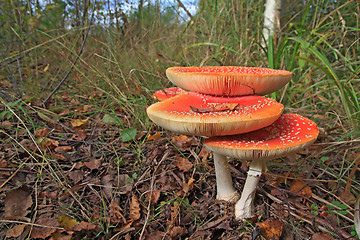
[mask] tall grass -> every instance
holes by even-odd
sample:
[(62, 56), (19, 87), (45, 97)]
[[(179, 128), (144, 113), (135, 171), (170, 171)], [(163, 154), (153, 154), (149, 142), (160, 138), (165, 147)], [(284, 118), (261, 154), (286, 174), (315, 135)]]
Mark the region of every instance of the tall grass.
[[(319, 107), (326, 112), (336, 111), (348, 126), (350, 131), (355, 131), (360, 126), (359, 81), (358, 51), (360, 53), (359, 32), (359, 17), (352, 11), (359, 8), (358, 1), (329, 1), (316, 0), (308, 1), (305, 5), (288, 3), (282, 10), (281, 27), (266, 47), (262, 46), (263, 1), (233, 1), (213, 0), (199, 2), (199, 9), (195, 16), (187, 22), (180, 22), (176, 12), (166, 9), (159, 13), (155, 7), (147, 7), (142, 13), (140, 22), (136, 10), (128, 16), (129, 23), (121, 29), (103, 26), (93, 26), (83, 53), (74, 73), (61, 89), (65, 90), (77, 85), (86, 86), (81, 91), (95, 88), (107, 94), (118, 104), (124, 108), (128, 115), (143, 127), (147, 126), (147, 118), (143, 113), (153, 91), (170, 85), (164, 74), (167, 67), (175, 65), (237, 65), (267, 67), (294, 71), (294, 76), (286, 91), (282, 90), (272, 95), (288, 107), (319, 111)], [(45, 31), (36, 28), (23, 31), (20, 27), (11, 31), (17, 43), (22, 46), (21, 51), (14, 52), (10, 49), (2, 53), (3, 57), (1, 73), (5, 75), (13, 74), (16, 81), (23, 77), (25, 85), (25, 94), (35, 94), (42, 98), (57, 84), (63, 74), (70, 66), (78, 51), (82, 40), (83, 28), (67, 30), (63, 29), (56, 29)], [(35, 68), (36, 71), (29, 71), (27, 75), (19, 76), (17, 66), (10, 64), (8, 68), (4, 67), (8, 62), (20, 57), (20, 70)], [(50, 67), (48, 71), (42, 71), (48, 63)]]

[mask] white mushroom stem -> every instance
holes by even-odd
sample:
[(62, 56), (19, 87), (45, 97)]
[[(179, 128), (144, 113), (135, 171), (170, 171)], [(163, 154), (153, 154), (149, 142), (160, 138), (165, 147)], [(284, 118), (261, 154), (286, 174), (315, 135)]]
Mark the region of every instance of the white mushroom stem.
[(227, 157), (223, 155), (217, 153), (213, 153), (216, 177), (217, 195), (216, 199), (232, 202), (236, 202), (239, 198), (239, 194), (233, 186), (231, 175), (228, 165)]
[(246, 181), (242, 192), (240, 200), (235, 204), (235, 215), (236, 219), (243, 219), (250, 218), (254, 216), (254, 206), (253, 204), (257, 186), (259, 182), (262, 172), (266, 170), (265, 160), (253, 160), (250, 165), (250, 167), (248, 172)]

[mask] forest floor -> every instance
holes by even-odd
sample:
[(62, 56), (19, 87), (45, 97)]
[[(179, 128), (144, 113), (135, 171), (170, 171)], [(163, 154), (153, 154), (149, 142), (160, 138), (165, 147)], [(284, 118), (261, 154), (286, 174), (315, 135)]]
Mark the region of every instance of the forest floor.
[[(71, 95), (67, 92), (58, 93), (57, 102), (50, 102), (47, 109), (40, 108), (38, 101), (31, 99), (25, 104), (11, 105), (12, 113), (7, 107), (2, 109), (12, 116), (0, 120), (0, 174), (1, 238), (25, 239), (29, 237), (36, 239), (202, 239), (355, 239), (354, 216), (355, 197), (360, 188), (351, 180), (359, 176), (358, 162), (359, 154), (356, 150), (360, 143), (334, 142), (338, 135), (338, 129), (324, 129), (321, 123), (327, 120), (323, 115), (306, 116), (319, 123), (321, 131), (318, 140), (308, 149), (294, 156), (268, 162), (268, 170), (261, 179), (255, 199), (256, 217), (247, 221), (235, 221), (233, 205), (216, 199), (215, 177), (212, 156), (203, 145), (200, 137), (184, 136), (159, 130), (154, 126), (148, 131), (125, 129), (117, 123), (130, 121), (120, 106), (112, 105), (113, 114), (104, 113), (100, 104), (103, 94), (95, 91), (86, 96)], [(248, 164), (231, 158), (230, 163), (235, 186), (240, 192), (245, 181)], [(345, 169), (343, 164), (344, 150), (354, 164)], [(100, 103), (94, 105), (94, 99)]]

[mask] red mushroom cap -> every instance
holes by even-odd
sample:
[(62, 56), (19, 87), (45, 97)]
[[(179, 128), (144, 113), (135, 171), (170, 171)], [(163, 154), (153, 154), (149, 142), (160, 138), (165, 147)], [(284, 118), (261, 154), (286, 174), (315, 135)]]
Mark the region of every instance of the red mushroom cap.
[(162, 101), (175, 96), (182, 93), (185, 93), (186, 91), (178, 87), (171, 87), (173, 88), (168, 88), (161, 90), (156, 91), (152, 96), (155, 99)]
[(209, 136), (232, 135), (256, 130), (268, 126), (278, 119), (282, 113), (283, 109), (283, 105), (274, 100), (259, 96), (252, 96), (234, 97), (230, 98), (210, 96), (192, 92), (187, 92), (166, 100), (154, 104), (147, 108), (147, 113), (150, 119), (158, 125), (168, 130), (184, 134), (203, 136)]
[(277, 70), (265, 68), (251, 67), (223, 66), (215, 66), (211, 67), (171, 67), (166, 70), (166, 74), (169, 80), (177, 86), (189, 91), (193, 91), (205, 94), (220, 96), (233, 96), (256, 95), (263, 95), (274, 92), (285, 86), (291, 79), (293, 73), (283, 70)]
[(217, 153), (243, 160), (252, 160), (257, 159), (268, 160), (282, 157), (300, 150), (312, 144), (316, 139), (319, 133), (318, 128), (314, 122), (306, 118), (296, 114), (284, 114), (270, 126), (251, 132), (234, 136), (212, 137), (205, 140), (204, 143), (209, 149)]

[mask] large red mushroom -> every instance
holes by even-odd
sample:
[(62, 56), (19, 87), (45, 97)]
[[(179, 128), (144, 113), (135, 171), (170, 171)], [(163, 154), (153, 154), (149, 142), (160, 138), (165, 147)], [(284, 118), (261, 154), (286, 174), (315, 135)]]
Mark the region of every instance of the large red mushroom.
[(248, 175), (240, 199), (235, 206), (235, 216), (239, 219), (244, 219), (252, 217), (254, 213), (253, 203), (256, 190), (261, 174), (266, 169), (265, 161), (273, 159), (283, 157), (301, 150), (312, 144), (317, 138), (319, 131), (315, 123), (306, 118), (296, 114), (284, 114), (270, 126), (251, 132), (243, 134), (230, 136), (211, 137), (205, 140), (204, 144), (215, 153), (225, 156), (233, 157), (242, 160), (248, 160), (252, 161), (249, 168)]
[[(189, 135), (206, 136), (232, 135), (256, 130), (268, 126), (278, 119), (282, 113), (283, 109), (283, 105), (271, 99), (260, 96), (254, 96), (232, 97), (231, 98), (210, 96), (192, 92), (187, 92), (154, 104), (147, 108), (147, 113), (150, 119), (158, 125), (171, 131)], [(214, 158), (217, 186), (217, 200), (236, 201), (239, 195), (232, 184), (231, 174), (229, 170), (226, 156), (221, 154), (214, 153)]]
[(150, 119), (158, 125), (174, 132), (185, 134), (200, 136), (210, 136), (233, 135), (256, 130), (268, 126), (278, 119), (282, 113), (283, 109), (283, 105), (271, 99), (260, 96), (226, 97), (220, 97), (212, 96), (191, 92), (187, 92), (173, 97), (169, 99), (159, 102), (153, 104), (147, 108), (147, 113)]
[(292, 74), (291, 72), (283, 70), (276, 70), (267, 68), (228, 66), (213, 66), (211, 67), (171, 67), (166, 70), (166, 74), (169, 80), (179, 87), (186, 90), (212, 95), (223, 96), (265, 95), (274, 92), (282, 88), (291, 80)]

